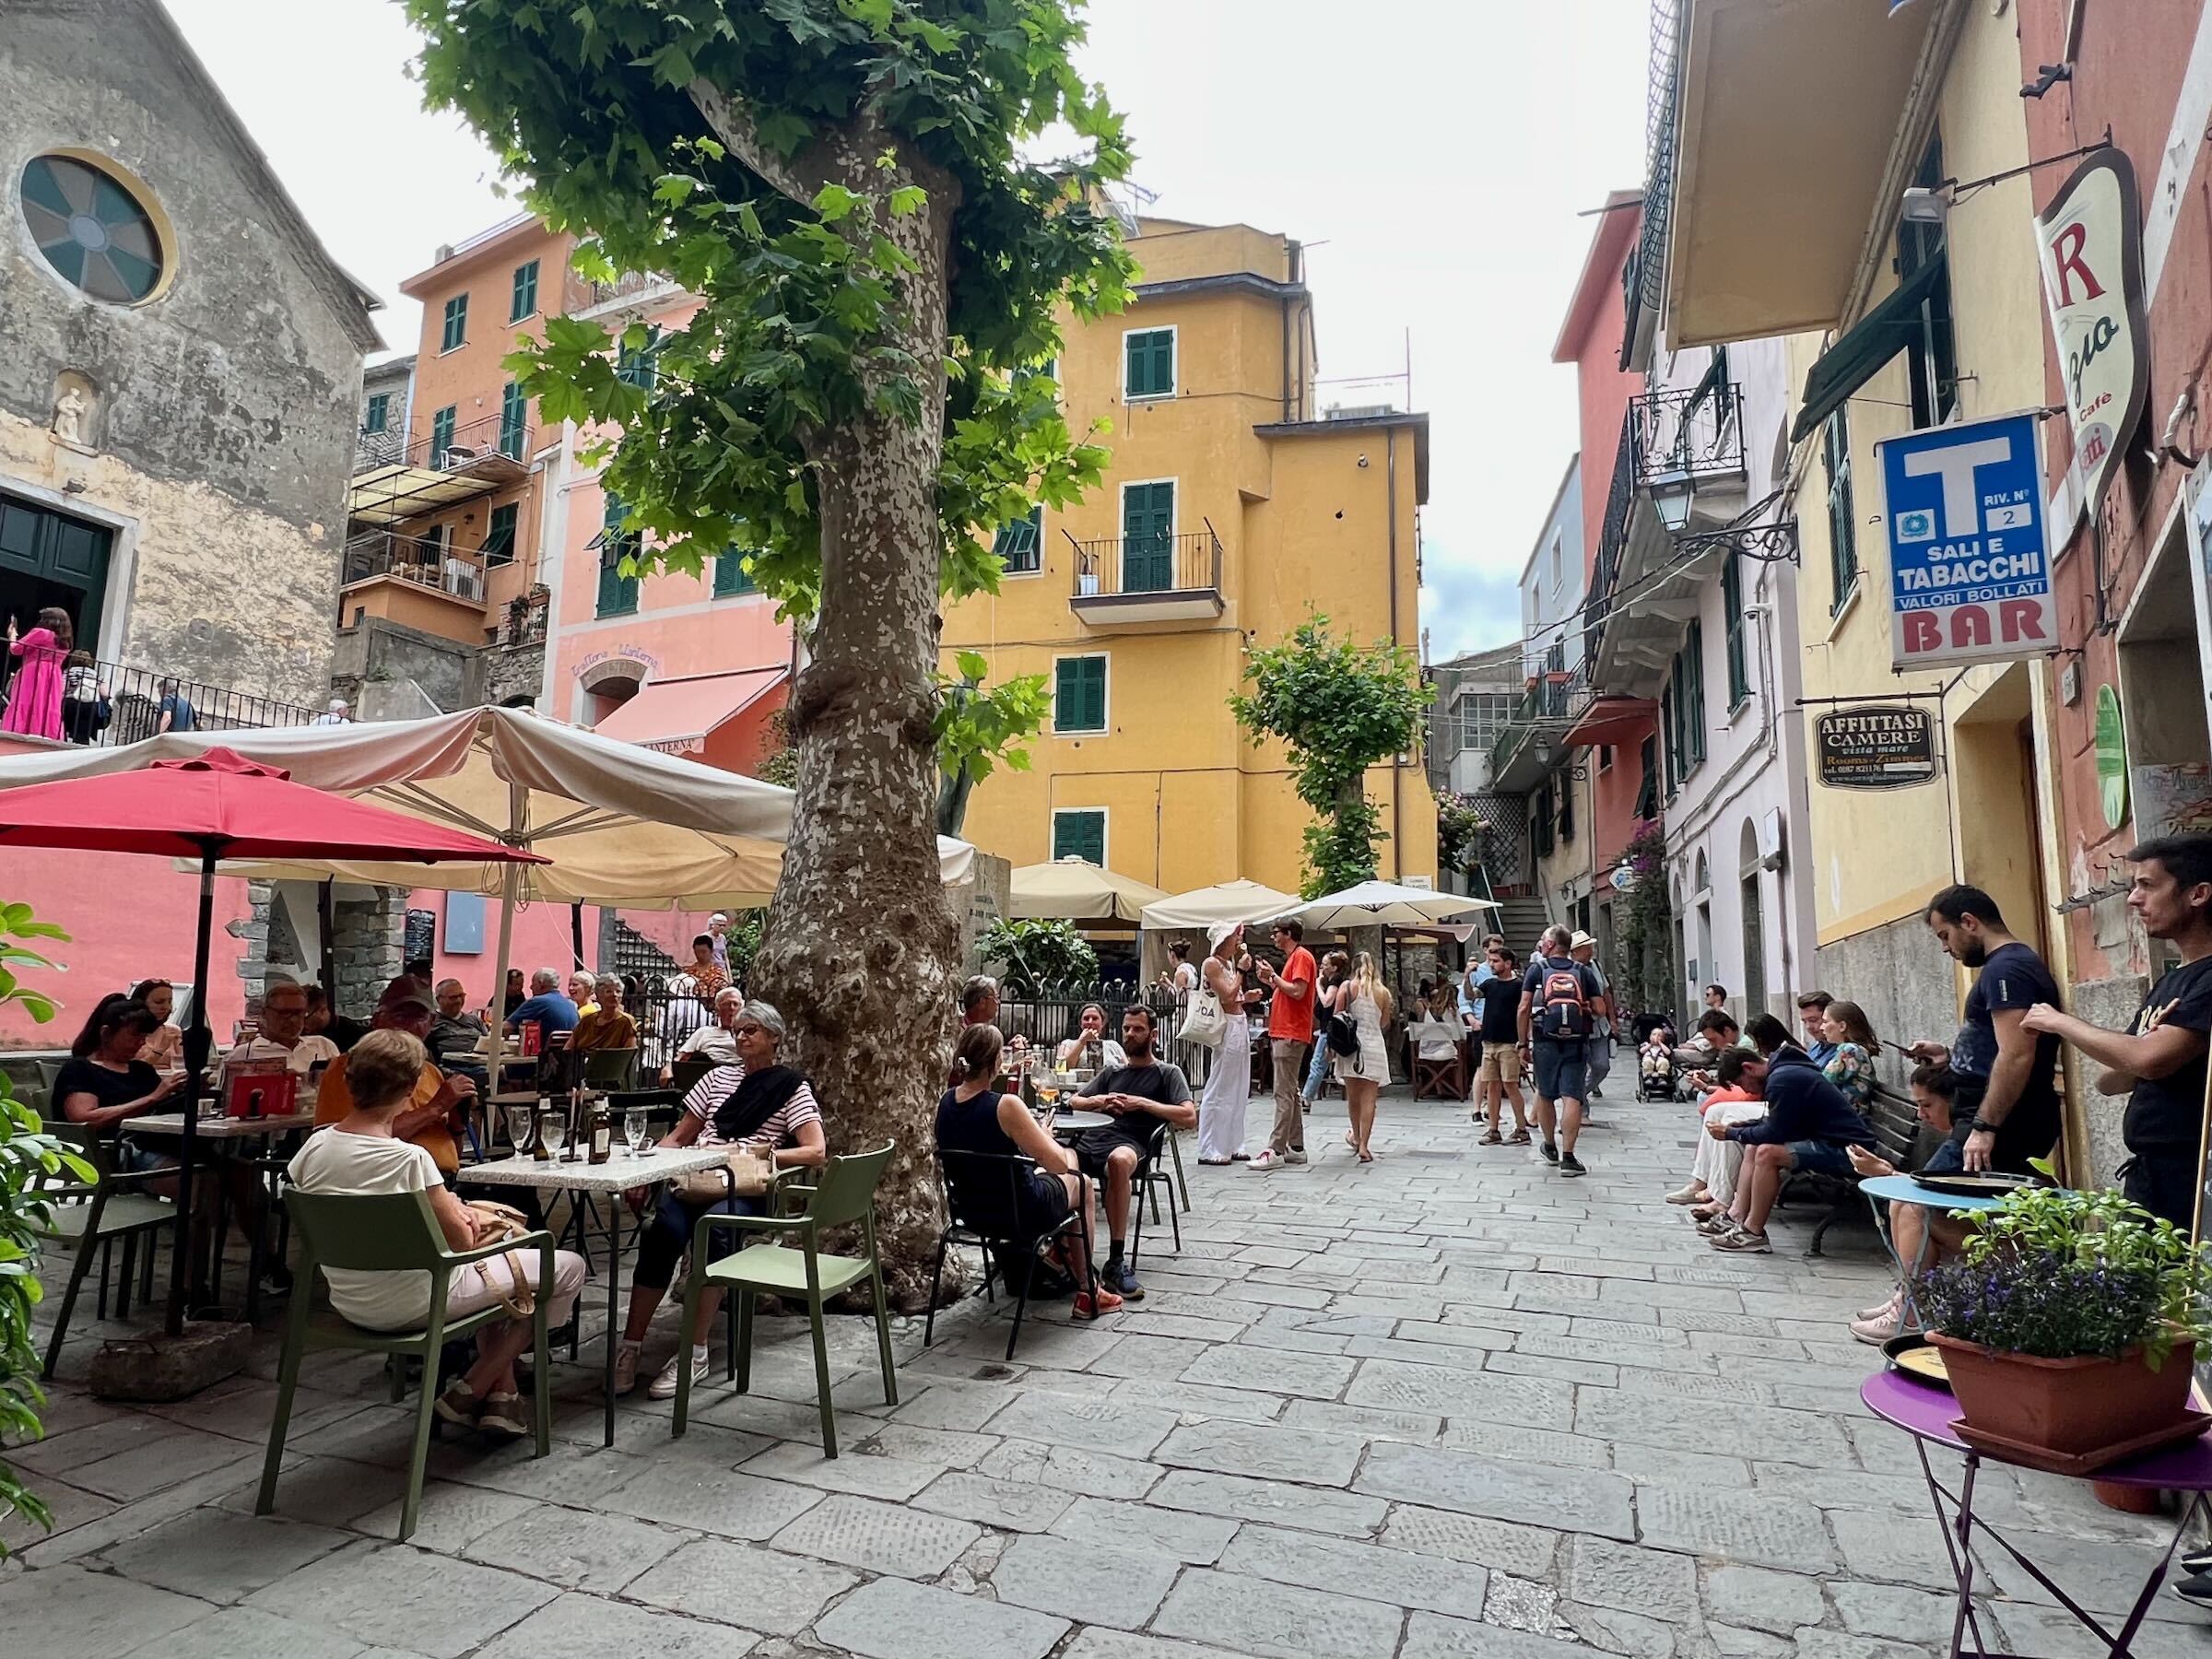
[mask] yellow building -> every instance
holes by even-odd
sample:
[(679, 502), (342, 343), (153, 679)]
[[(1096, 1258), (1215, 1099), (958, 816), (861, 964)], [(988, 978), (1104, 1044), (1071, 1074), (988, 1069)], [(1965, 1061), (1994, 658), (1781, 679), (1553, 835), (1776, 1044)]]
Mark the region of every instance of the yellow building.
[[(1007, 568), (1000, 594), (973, 596), (947, 609), (942, 641), (948, 672), (956, 651), (983, 653), (993, 682), (1027, 673), (1046, 675), (1053, 706), (1028, 773), (1000, 769), (974, 793), (963, 834), (1017, 865), (1077, 853), (1173, 893), (1240, 877), (1297, 891), (1309, 813), (1293, 793), (1279, 744), (1253, 747), (1233, 720), (1227, 700), (1240, 686), (1246, 645), (1278, 642), (1314, 608), (1354, 641), (1418, 641), (1418, 509), (1429, 494), (1428, 418), (1398, 411), (1316, 410), (1313, 318), (1298, 241), (1248, 228), (1141, 218), (1130, 242), (1143, 271), (1136, 303), (1121, 315), (1071, 327), (1058, 371), (1071, 426), (1080, 433), (1103, 417), (1112, 454), (1104, 482), (1072, 511), (1040, 510), (998, 539)], [(1417, 754), (1370, 770), (1366, 793), (1381, 812), (1380, 876), (1436, 876), (1436, 810)]]

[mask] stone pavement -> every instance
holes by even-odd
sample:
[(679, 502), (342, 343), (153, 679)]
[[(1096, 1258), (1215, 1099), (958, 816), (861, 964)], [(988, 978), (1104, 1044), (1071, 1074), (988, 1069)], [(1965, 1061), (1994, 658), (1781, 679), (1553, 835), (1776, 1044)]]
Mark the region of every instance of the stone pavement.
[[(58, 1388), (48, 1439), (18, 1453), (54, 1504), (58, 1529), (0, 1572), (6, 1651), (49, 1659), (162, 1653), (170, 1659), (332, 1659), (371, 1653), (512, 1659), (588, 1651), (766, 1659), (828, 1652), (888, 1659), (1571, 1659), (1589, 1653), (1867, 1659), (1937, 1653), (1948, 1631), (1943, 1553), (1908, 1441), (1862, 1413), (1855, 1387), (1879, 1356), (1843, 1338), (1842, 1320), (1886, 1288), (1868, 1230), (1835, 1229), (1829, 1261), (1804, 1259), (1812, 1217), (1783, 1216), (1774, 1257), (1717, 1257), (1659, 1197), (1687, 1161), (1687, 1109), (1607, 1101), (1584, 1144), (1590, 1177), (1563, 1181), (1516, 1148), (1478, 1148), (1462, 1110), (1384, 1100), (1373, 1167), (1352, 1163), (1335, 1103), (1312, 1120), (1317, 1165), (1267, 1174), (1196, 1167), (1180, 1254), (1147, 1234), (1147, 1300), (1092, 1327), (1049, 1310), (1004, 1364), (1005, 1304), (955, 1309), (924, 1351), (918, 1320), (900, 1323), (901, 1406), (882, 1407), (867, 1327), (841, 1321), (836, 1361), (845, 1455), (819, 1458), (809, 1360), (784, 1321), (770, 1321), (750, 1397), (713, 1386), (684, 1441), (640, 1391), (606, 1451), (589, 1376), (564, 1368), (553, 1457), (445, 1440), (435, 1449), (422, 1525), (409, 1547), (391, 1543), (409, 1424), (364, 1362), (324, 1356), (300, 1395), (276, 1519), (250, 1517), (273, 1388), (254, 1378), (176, 1406), (126, 1410)], [(2100, 1509), (2077, 1484), (1986, 1470), (1982, 1507), (2099, 1609), (2122, 1606), (2147, 1565), (2151, 1524)], [(1991, 1641), (2057, 1659), (2100, 1652), (2000, 1553)], [(2162, 1593), (2136, 1655), (2212, 1654), (2189, 1607)], [(63, 1367), (81, 1377), (93, 1330)]]

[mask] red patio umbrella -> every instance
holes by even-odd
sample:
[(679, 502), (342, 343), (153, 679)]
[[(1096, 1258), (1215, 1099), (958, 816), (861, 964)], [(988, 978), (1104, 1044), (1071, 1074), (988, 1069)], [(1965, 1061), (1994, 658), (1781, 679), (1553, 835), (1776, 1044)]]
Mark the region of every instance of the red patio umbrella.
[(187, 1200), (180, 1203), (168, 1319), (171, 1335), (181, 1330), (190, 1224), (189, 1177), (194, 1165), (197, 1100), (212, 1041), (206, 1016), (215, 869), (220, 860), (306, 857), (390, 861), (521, 863), (547, 861), (541, 855), (288, 781), (286, 771), (248, 760), (229, 748), (213, 747), (187, 760), (159, 760), (144, 769), (0, 790), (0, 844), (196, 858), (201, 866), (194, 998), (184, 1051), (191, 1078), (180, 1151)]

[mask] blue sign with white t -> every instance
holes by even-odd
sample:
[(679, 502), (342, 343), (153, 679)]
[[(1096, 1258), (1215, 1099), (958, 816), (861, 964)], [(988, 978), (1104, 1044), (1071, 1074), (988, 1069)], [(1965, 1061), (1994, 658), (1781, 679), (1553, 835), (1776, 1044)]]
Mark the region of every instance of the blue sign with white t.
[(2056, 648), (2056, 617), (2044, 526), (2041, 459), (2033, 416), (2017, 415), (1968, 424), (1927, 429), (1878, 443), (1886, 497), (1895, 666), (1903, 669), (2029, 657)]

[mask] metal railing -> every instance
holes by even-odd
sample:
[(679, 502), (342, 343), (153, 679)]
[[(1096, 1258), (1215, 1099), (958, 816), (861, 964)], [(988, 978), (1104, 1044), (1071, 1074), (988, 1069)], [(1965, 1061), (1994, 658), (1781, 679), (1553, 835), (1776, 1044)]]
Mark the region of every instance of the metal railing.
[(385, 574), (476, 603), (482, 603), (485, 594), (486, 569), (479, 556), (460, 552), (432, 538), (405, 536), (390, 531), (359, 532), (347, 540), (341, 579), (342, 588)]
[[(206, 732), (306, 725), (324, 711), (278, 700), (112, 662), (94, 662), (88, 682), (79, 669), (64, 671), (64, 694), (58, 708), (61, 737), (71, 744), (87, 747), (121, 747), (159, 734), (166, 712), (172, 729)], [(23, 659), (8, 659), (4, 697), (11, 704), (22, 685)], [(29, 730), (39, 735), (41, 724), (34, 719)]]
[(1516, 711), (1498, 735), (1491, 750), (1492, 777), (1500, 776), (1523, 746), (1535, 736), (1549, 735), (1555, 746), (1595, 698), (1592, 658), (1586, 654), (1573, 670), (1545, 672), (1524, 696)]
[(1623, 267), (1625, 329), (1618, 362), (1624, 372), (1634, 367), (1638, 337), (1648, 319), (1656, 316), (1664, 297), (1665, 255), (1676, 184), (1681, 44), (1681, 8), (1677, 0), (1653, 0), (1650, 17), (1650, 48), (1647, 106), (1647, 161), (1642, 191), (1639, 239)]
[(512, 423), (500, 414), (442, 429), (433, 420), (419, 419), (378, 432), (361, 431), (357, 435), (356, 475), (393, 465), (455, 472), (494, 456), (521, 463), (532, 453), (538, 428), (527, 416)]
[(1077, 541), (1070, 535), (1076, 553), (1074, 599), (1157, 593), (1220, 592), (1224, 548), (1209, 523), (1203, 530), (1170, 535), (1164, 534)]
[(1629, 541), (1631, 511), (1638, 490), (1686, 485), (1693, 488), (1700, 480), (1741, 476), (1745, 470), (1741, 387), (1734, 382), (1717, 381), (1638, 397), (1624, 413), (1585, 613), (1588, 618), (1588, 652), (1597, 653), (1615, 599), (1622, 561)]

